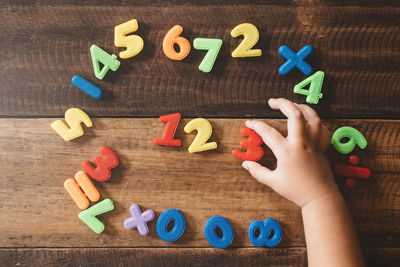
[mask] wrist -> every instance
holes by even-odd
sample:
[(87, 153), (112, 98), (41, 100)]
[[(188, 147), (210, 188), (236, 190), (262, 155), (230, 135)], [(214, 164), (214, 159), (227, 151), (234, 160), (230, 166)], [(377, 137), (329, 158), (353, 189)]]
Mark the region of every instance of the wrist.
[(302, 213), (307, 212), (305, 211), (320, 207), (332, 205), (332, 203), (336, 203), (344, 201), (342, 196), (339, 190), (337, 189), (326, 193), (308, 202), (308, 203), (301, 207)]

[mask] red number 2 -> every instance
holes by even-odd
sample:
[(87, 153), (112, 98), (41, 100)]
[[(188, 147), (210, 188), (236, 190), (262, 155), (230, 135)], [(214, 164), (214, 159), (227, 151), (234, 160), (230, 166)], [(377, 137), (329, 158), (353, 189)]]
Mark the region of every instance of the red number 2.
[(249, 128), (243, 128), (241, 131), (242, 136), (248, 136), (248, 139), (242, 140), (239, 145), (247, 149), (246, 153), (237, 149), (233, 150), (232, 153), (234, 156), (242, 160), (255, 161), (257, 161), (261, 159), (264, 153), (263, 148), (260, 146), (263, 142), (262, 138), (253, 130)]
[(154, 138), (153, 142), (155, 145), (174, 146), (180, 146), (182, 141), (178, 139), (174, 139), (174, 136), (179, 122), (181, 117), (181, 113), (173, 113), (175, 114), (163, 115), (165, 116), (160, 116), (159, 121), (162, 122), (166, 123), (166, 125), (163, 134), (161, 138)]
[(104, 157), (100, 157), (96, 156), (93, 161), (96, 165), (95, 169), (90, 162), (86, 161), (82, 162), (82, 167), (86, 172), (88, 174), (95, 180), (101, 182), (107, 181), (111, 176), (111, 169), (116, 167), (118, 165), (119, 161), (117, 156), (110, 148), (104, 146), (100, 147), (100, 152), (103, 156)]

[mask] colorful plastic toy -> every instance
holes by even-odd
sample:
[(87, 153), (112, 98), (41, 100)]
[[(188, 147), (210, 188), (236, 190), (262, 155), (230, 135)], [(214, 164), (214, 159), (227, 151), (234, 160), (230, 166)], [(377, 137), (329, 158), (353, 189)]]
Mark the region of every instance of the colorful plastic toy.
[[(275, 247), (280, 243), (282, 236), (282, 230), (280, 224), (272, 218), (267, 218), (263, 222), (259, 221), (255, 221), (250, 224), (248, 234), (249, 234), (249, 238), (253, 245), (257, 247), (261, 247), (266, 246), (271, 248)], [(256, 233), (257, 229), (260, 235), (256, 236)]]
[(116, 47), (126, 47), (126, 50), (119, 53), (119, 57), (123, 59), (127, 59), (135, 56), (142, 51), (144, 46), (144, 42), (142, 38), (137, 35), (130, 34), (138, 30), (138, 24), (136, 19), (131, 20), (126, 22), (119, 25), (115, 26), (114, 31), (114, 43)]
[(74, 75), (72, 79), (72, 84), (74, 85), (92, 97), (96, 99), (98, 99), (102, 97), (102, 90), (98, 87), (94, 85), (85, 79), (77, 75)]
[(249, 128), (243, 128), (241, 131), (242, 136), (248, 136), (248, 139), (242, 140), (241, 139), (240, 146), (241, 146), (247, 149), (246, 153), (237, 149), (233, 150), (232, 153), (234, 156), (244, 161), (248, 160), (249, 161), (257, 161), (261, 159), (263, 157), (264, 151), (261, 145), (263, 143), (263, 139), (253, 130)]
[[(357, 130), (354, 128), (348, 126), (344, 126), (337, 129), (332, 136), (332, 143), (336, 150), (341, 153), (343, 154), (347, 154), (351, 153), (354, 149), (356, 144), (362, 149), (363, 149), (367, 146), (367, 142), (363, 135)], [(343, 143), (340, 141), (344, 138), (349, 138), (348, 142)]]
[(212, 142), (206, 143), (209, 138), (211, 137), (212, 133), (212, 127), (208, 120), (201, 118), (196, 118), (187, 123), (185, 127), (184, 126), (184, 130), (187, 134), (195, 130), (197, 130), (197, 135), (188, 149), (189, 152), (192, 153), (198, 152), (215, 149), (217, 148), (217, 144), (216, 142)]
[[(178, 25), (176, 25), (170, 29), (164, 38), (163, 43), (163, 50), (165, 55), (169, 58), (173, 60), (181, 60), (185, 58), (189, 54), (190, 50), (190, 43), (186, 38), (179, 36), (183, 31), (183, 30), (182, 26)], [(179, 47), (179, 52), (176, 52), (174, 48), (174, 44), (178, 45)]]
[[(207, 240), (213, 247), (221, 249), (228, 247), (232, 242), (234, 237), (234, 231), (232, 226), (228, 220), (223, 217), (219, 216), (214, 216), (209, 219), (208, 220), (205, 225), (205, 236)], [(218, 228), (220, 229), (222, 233), (222, 237), (219, 237), (216, 232), (217, 227)]]
[[(97, 46), (93, 44), (90, 48), (91, 56), (95, 75), (98, 79), (102, 80), (109, 70), (115, 71), (119, 68), (120, 64), (120, 63), (117, 59), (116, 60), (117, 56), (113, 54), (111, 55), (106, 52)], [(100, 64), (98, 63), (102, 63), (104, 65), (102, 69), (100, 69)]]
[(79, 213), (78, 217), (90, 228), (96, 233), (99, 234), (104, 231), (105, 227), (104, 223), (99, 220), (96, 216), (103, 214), (110, 211), (114, 209), (114, 206), (112, 200), (108, 199), (104, 199), (104, 200), (83, 211)]
[(84, 161), (82, 164), (82, 168), (95, 180), (101, 182), (107, 181), (111, 176), (111, 169), (117, 167), (119, 162), (119, 160), (117, 156), (110, 148), (104, 146), (100, 147), (100, 152), (103, 156), (104, 157), (100, 157), (96, 156), (93, 161), (96, 165), (95, 169), (89, 161)]
[(139, 206), (136, 204), (132, 204), (130, 207), (130, 212), (132, 216), (124, 221), (124, 227), (129, 230), (135, 228), (137, 228), (139, 233), (142, 235), (146, 235), (149, 233), (149, 229), (146, 223), (154, 219), (155, 215), (153, 210), (146, 210), (146, 211), (142, 213)]
[(341, 176), (348, 177), (345, 182), (347, 187), (351, 188), (355, 186), (356, 184), (355, 178), (363, 179), (367, 179), (371, 177), (371, 173), (370, 169), (361, 167), (355, 167), (359, 162), (359, 158), (355, 155), (351, 155), (348, 160), (351, 166), (340, 164), (335, 165), (333, 169), (335, 174)]
[(193, 42), (193, 47), (198, 50), (208, 50), (208, 51), (199, 66), (199, 70), (200, 70), (207, 73), (211, 71), (219, 52), (223, 42), (221, 39), (203, 38), (196, 38)]
[(303, 60), (306, 58), (313, 52), (313, 50), (312, 46), (308, 45), (305, 46), (300, 50), (296, 53), (286, 45), (284, 45), (279, 48), (279, 54), (284, 57), (287, 61), (279, 68), (279, 74), (283, 75), (287, 75), (289, 73), (296, 67), (305, 75), (309, 75), (313, 72), (313, 68), (306, 62)]
[(87, 176), (85, 172), (80, 171), (75, 174), (75, 179), (67, 179), (64, 183), (65, 188), (79, 208), (83, 210), (89, 206), (89, 199), (93, 202), (99, 200), (100, 196), (99, 192)]
[(236, 26), (230, 33), (233, 38), (235, 38), (241, 35), (244, 37), (242, 41), (237, 48), (233, 51), (231, 55), (235, 58), (238, 57), (257, 57), (262, 55), (262, 53), (261, 49), (252, 49), (253, 46), (258, 42), (259, 38), (259, 34), (258, 29), (252, 24), (248, 23), (244, 23)]
[[(306, 102), (312, 104), (318, 104), (320, 97), (321, 99), (323, 95), (321, 92), (323, 82), (324, 78), (324, 72), (320, 71), (318, 71), (312, 75), (301, 82), (295, 85), (294, 89), (294, 93), (305, 95), (307, 96), (306, 98)], [(307, 86), (308, 86), (309, 84), (309, 89), (307, 90), (303, 88)]]
[[(157, 221), (156, 227), (156, 231), (159, 237), (163, 240), (169, 242), (173, 242), (177, 240), (181, 237), (185, 230), (186, 225), (186, 221), (183, 214), (178, 210), (176, 209), (171, 209), (167, 210), (161, 214)], [(172, 229), (168, 232), (168, 224), (172, 221), (174, 221), (174, 225)]]
[(86, 113), (81, 110), (77, 108), (69, 108), (65, 113), (65, 119), (66, 123), (61, 120), (56, 120), (51, 124), (51, 128), (58, 134), (66, 141), (69, 141), (78, 137), (83, 136), (84, 132), (80, 124), (80, 123), (84, 123), (86, 127), (92, 127), (93, 124), (90, 118)]
[(161, 138), (154, 138), (152, 142), (156, 145), (173, 146), (180, 146), (181, 144), (181, 140), (179, 139), (174, 139), (174, 136), (179, 123), (181, 117), (181, 113), (173, 113), (175, 114), (163, 115), (165, 116), (160, 116), (159, 121), (165, 123), (166, 123), (163, 134)]

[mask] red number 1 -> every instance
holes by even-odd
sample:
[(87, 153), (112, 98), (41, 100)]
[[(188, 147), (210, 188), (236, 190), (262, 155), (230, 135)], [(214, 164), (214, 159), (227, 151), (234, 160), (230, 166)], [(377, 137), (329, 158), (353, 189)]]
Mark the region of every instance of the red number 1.
[(82, 167), (86, 172), (88, 174), (95, 180), (101, 182), (107, 181), (111, 176), (111, 169), (116, 167), (118, 165), (119, 161), (117, 156), (110, 148), (103, 146), (100, 148), (100, 152), (103, 156), (104, 157), (100, 157), (96, 156), (93, 161), (96, 165), (95, 169), (90, 162), (86, 161), (82, 162)]
[(166, 123), (166, 125), (163, 134), (161, 138), (154, 138), (152, 142), (156, 145), (173, 146), (180, 146), (182, 141), (178, 139), (174, 139), (174, 136), (179, 122), (181, 117), (181, 113), (173, 113), (175, 114), (163, 115), (165, 116), (160, 116), (159, 121), (162, 122)]
[(241, 131), (242, 136), (248, 136), (248, 139), (242, 140), (239, 145), (247, 149), (246, 153), (237, 149), (233, 150), (232, 153), (234, 156), (242, 160), (255, 161), (257, 161), (261, 159), (264, 153), (263, 149), (262, 149), (261, 145), (263, 142), (262, 138), (253, 130), (249, 128), (243, 128)]

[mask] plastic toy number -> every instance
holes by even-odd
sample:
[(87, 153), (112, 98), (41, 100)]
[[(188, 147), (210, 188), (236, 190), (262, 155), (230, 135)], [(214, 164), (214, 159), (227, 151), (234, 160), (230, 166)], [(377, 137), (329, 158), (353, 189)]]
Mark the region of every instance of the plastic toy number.
[[(159, 237), (163, 240), (169, 242), (173, 242), (177, 240), (181, 237), (185, 230), (186, 226), (186, 221), (184, 216), (179, 210), (175, 209), (171, 209), (164, 211), (160, 216), (157, 221), (156, 227), (156, 231)], [(174, 224), (173, 228), (169, 231), (168, 229), (168, 225), (169, 225), (172, 220)]]
[(199, 70), (203, 71), (204, 72), (210, 72), (212, 69), (219, 52), (222, 44), (224, 42), (220, 39), (202, 38), (195, 38), (193, 42), (193, 47), (198, 50), (208, 50), (208, 51), (199, 66)]
[(80, 171), (75, 174), (75, 179), (67, 179), (64, 183), (65, 188), (79, 208), (83, 210), (89, 206), (89, 199), (94, 202), (100, 198), (100, 194), (99, 192), (87, 176), (85, 172)]
[(212, 133), (212, 127), (208, 120), (201, 118), (191, 120), (184, 128), (184, 132), (189, 133), (193, 131), (193, 130), (197, 130), (197, 135), (188, 149), (189, 152), (192, 153), (198, 152), (215, 149), (217, 148), (217, 143), (215, 142), (206, 143), (209, 138), (211, 137)]
[[(234, 230), (232, 226), (228, 220), (223, 217), (219, 216), (213, 216), (206, 222), (205, 229), (204, 228), (205, 236), (206, 238), (209, 243), (216, 248), (222, 249), (227, 247), (232, 243), (234, 236)], [(217, 227), (218, 228), (220, 229), (222, 233), (222, 237), (219, 237), (216, 232)]]
[[(324, 78), (324, 72), (320, 71), (318, 71), (312, 75), (301, 82), (295, 85), (294, 89), (294, 93), (305, 95), (307, 96), (306, 98), (306, 102), (312, 104), (318, 104), (320, 97), (321, 99), (323, 95), (321, 92), (323, 82)], [(309, 85), (309, 89), (307, 90), (303, 88)]]
[(79, 213), (78, 217), (90, 228), (96, 233), (99, 234), (104, 231), (105, 227), (104, 223), (95, 217), (110, 211), (114, 209), (113, 201), (109, 199), (104, 199), (104, 200), (83, 211)]
[(174, 139), (174, 136), (179, 122), (181, 117), (181, 113), (173, 113), (175, 114), (163, 115), (165, 116), (160, 116), (159, 121), (162, 122), (166, 123), (166, 125), (163, 134), (161, 138), (154, 138), (152, 142), (156, 145), (173, 146), (180, 146), (182, 141), (178, 139)]
[(115, 33), (114, 38), (114, 43), (116, 47), (126, 47), (126, 50), (119, 53), (119, 57), (123, 59), (127, 59), (135, 56), (142, 51), (144, 45), (144, 41), (140, 36), (136, 35), (132, 35), (126, 36), (129, 34), (138, 31), (138, 24), (136, 19), (132, 19), (115, 27), (114, 32)]
[[(189, 53), (191, 48), (190, 43), (186, 38), (178, 36), (183, 32), (183, 30), (182, 26), (178, 25), (176, 25), (170, 29), (164, 38), (163, 43), (163, 50), (165, 55), (169, 58), (173, 60), (181, 60), (185, 58)], [(179, 47), (179, 52), (176, 52), (174, 48), (174, 44), (178, 45)]]
[(84, 132), (80, 124), (80, 123), (84, 123), (86, 127), (92, 127), (92, 122), (90, 118), (86, 113), (81, 110), (77, 108), (69, 108), (65, 113), (65, 118), (66, 124), (61, 120), (56, 120), (51, 124), (51, 128), (58, 134), (66, 141), (69, 141), (78, 137), (83, 136)]
[[(257, 247), (261, 247), (266, 246), (271, 248), (275, 247), (280, 243), (282, 236), (282, 230), (280, 224), (272, 218), (267, 218), (263, 222), (259, 221), (255, 221), (250, 224), (248, 234), (249, 234), (249, 238), (253, 245)], [(257, 229), (259, 232), (258, 236), (256, 236)]]
[(232, 57), (254, 57), (261, 56), (262, 52), (261, 49), (250, 49), (258, 42), (259, 38), (259, 33), (257, 29), (253, 24), (248, 23), (245, 23), (238, 25), (231, 31), (231, 35), (234, 39), (235, 38), (243, 34), (244, 38), (237, 48), (231, 53)]
[[(334, 133), (332, 137), (332, 143), (336, 150), (343, 154), (347, 154), (353, 151), (355, 147), (356, 143), (361, 149), (363, 149), (367, 146), (367, 142), (365, 138), (359, 131), (354, 128), (348, 126), (344, 126), (339, 128), (334, 132)], [(344, 138), (349, 138), (348, 142), (342, 143), (340, 140)]]
[(253, 130), (249, 128), (243, 128), (241, 131), (242, 136), (248, 136), (248, 139), (242, 140), (239, 145), (247, 149), (247, 152), (243, 152), (237, 149), (233, 150), (232, 153), (234, 156), (242, 160), (257, 161), (261, 159), (264, 153), (264, 151), (261, 146), (260, 146), (263, 142), (262, 138)]
[(105, 157), (100, 157), (96, 156), (93, 161), (96, 165), (96, 168), (93, 167), (89, 161), (86, 161), (82, 162), (82, 168), (95, 180), (101, 182), (107, 181), (111, 176), (111, 169), (116, 167), (118, 165), (119, 161), (117, 156), (110, 148), (103, 146), (100, 149), (100, 153)]
[[(95, 75), (98, 79), (102, 80), (109, 70), (115, 71), (119, 68), (120, 64), (120, 62), (116, 59), (116, 55), (113, 54), (111, 55), (106, 52), (100, 48), (96, 45), (92, 45), (90, 48), (91, 56)], [(100, 64), (98, 63), (102, 63), (104, 66), (100, 70)]]

